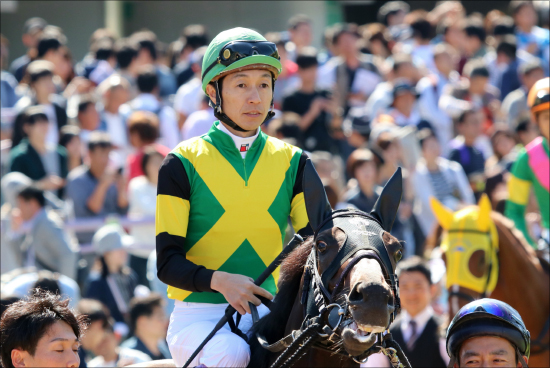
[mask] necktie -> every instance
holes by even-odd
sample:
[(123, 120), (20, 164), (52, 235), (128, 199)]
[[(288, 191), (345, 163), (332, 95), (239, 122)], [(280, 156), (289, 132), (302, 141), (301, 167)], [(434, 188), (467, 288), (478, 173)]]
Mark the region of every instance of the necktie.
[(412, 331), (411, 335), (407, 342), (407, 347), (409, 351), (412, 351), (413, 347), (414, 349), (415, 342), (417, 338), (417, 325), (416, 321), (412, 320), (409, 322)]

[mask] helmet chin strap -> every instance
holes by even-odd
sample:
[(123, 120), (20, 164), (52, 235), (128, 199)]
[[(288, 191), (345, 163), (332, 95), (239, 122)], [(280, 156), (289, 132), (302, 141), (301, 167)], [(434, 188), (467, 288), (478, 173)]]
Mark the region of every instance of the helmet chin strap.
[[(243, 132), (249, 132), (253, 131), (244, 129), (237, 124), (224, 113), (221, 106), (222, 104), (221, 95), (220, 91), (219, 80), (215, 80), (217, 81), (213, 82), (216, 89), (216, 101), (215, 106), (212, 106), (212, 100), (209, 101), (210, 106), (214, 108), (214, 116), (221, 121), (226, 124), (230, 127), (238, 131)], [(262, 124), (276, 115), (273, 111), (273, 98), (271, 104), (271, 109), (268, 113)], [(272, 89), (274, 89), (274, 80), (272, 84)]]

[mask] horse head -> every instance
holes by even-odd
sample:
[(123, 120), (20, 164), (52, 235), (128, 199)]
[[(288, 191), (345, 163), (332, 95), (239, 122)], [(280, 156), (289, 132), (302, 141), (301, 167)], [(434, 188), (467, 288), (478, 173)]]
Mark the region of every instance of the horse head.
[(483, 194), (477, 206), (470, 206), (455, 212), (451, 211), (432, 196), (431, 201), (431, 206), (437, 220), (444, 232), (440, 247), (443, 253), (443, 259), (446, 264), (446, 286), (449, 292), (450, 316), (454, 315), (459, 309), (470, 301), (490, 295), (495, 288), (498, 280), (499, 266), (498, 256), (499, 242), (497, 229), (490, 215), (491, 211), (491, 205), (487, 196)]
[(358, 356), (370, 348), (376, 341), (376, 333), (380, 333), (388, 329), (399, 308), (399, 297), (395, 272), (395, 266), (402, 256), (402, 247), (400, 242), (389, 234), (396, 216), (402, 193), (402, 177), (400, 168), (388, 182), (370, 214), (359, 211), (347, 210), (332, 211), (322, 184), (309, 159), (304, 172), (304, 196), (309, 222), (314, 231), (313, 244), (305, 270), (303, 296), (306, 306), (306, 316), (324, 315), (323, 308), (329, 306), (326, 312), (327, 323), (341, 337), (343, 346), (349, 355)]

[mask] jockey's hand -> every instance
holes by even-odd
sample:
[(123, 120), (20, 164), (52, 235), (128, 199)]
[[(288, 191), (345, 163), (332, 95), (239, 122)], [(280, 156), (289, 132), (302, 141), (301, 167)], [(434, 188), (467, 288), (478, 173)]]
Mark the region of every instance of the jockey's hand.
[(251, 278), (243, 275), (235, 274), (219, 271), (215, 271), (212, 277), (211, 284), (211, 288), (221, 293), (233, 308), (234, 308), (242, 315), (244, 315), (251, 312), (248, 302), (250, 302), (257, 306), (261, 304), (260, 299), (255, 296), (255, 294), (262, 296), (270, 300), (273, 299), (273, 295), (266, 290), (254, 284), (254, 280)]

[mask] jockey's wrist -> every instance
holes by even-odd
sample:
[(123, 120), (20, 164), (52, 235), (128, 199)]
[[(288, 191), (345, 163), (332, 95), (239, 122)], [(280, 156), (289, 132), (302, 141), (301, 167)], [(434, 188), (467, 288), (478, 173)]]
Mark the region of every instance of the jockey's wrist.
[(221, 293), (220, 288), (223, 288), (223, 282), (225, 281), (226, 277), (226, 272), (220, 271), (214, 271), (211, 276), (210, 287), (213, 291), (217, 291)]
[(193, 281), (196, 290), (200, 292), (217, 292), (211, 287), (213, 275), (216, 271), (209, 269), (205, 268), (201, 268), (195, 272)]

